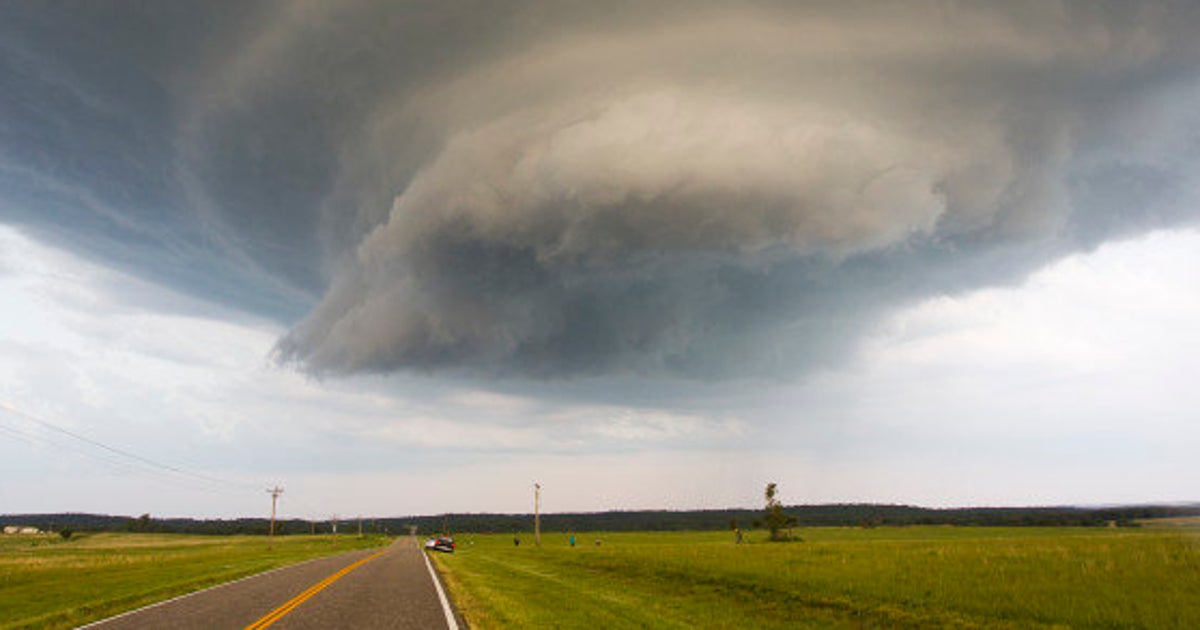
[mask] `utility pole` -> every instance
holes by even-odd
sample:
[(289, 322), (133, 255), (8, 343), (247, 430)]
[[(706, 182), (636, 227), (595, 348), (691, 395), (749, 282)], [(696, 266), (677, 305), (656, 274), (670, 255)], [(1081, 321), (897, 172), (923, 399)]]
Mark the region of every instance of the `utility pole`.
[(310, 535), (315, 535), (315, 521), (310, 520)]
[(331, 526), (332, 534), (337, 534), (338, 520), (338, 515), (334, 513), (331, 517)]
[(534, 484), (535, 494), (535, 545), (540, 547), (540, 484), (536, 483)]
[(360, 539), (363, 535), (363, 530), (362, 526), (363, 524), (362, 517), (360, 514), (358, 517), (358, 536)]
[(276, 508), (278, 497), (285, 491), (281, 488), (276, 486), (265, 491), (271, 495), (272, 499), (272, 508), (269, 532), (269, 548), (273, 548), (273, 542), (276, 517)]

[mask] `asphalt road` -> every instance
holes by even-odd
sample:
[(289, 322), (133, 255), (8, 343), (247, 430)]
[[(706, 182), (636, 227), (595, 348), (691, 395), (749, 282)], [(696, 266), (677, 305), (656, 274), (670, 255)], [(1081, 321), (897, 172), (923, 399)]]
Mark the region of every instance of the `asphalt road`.
[(315, 560), (234, 582), (87, 626), (104, 630), (167, 628), (174, 630), (214, 630), (270, 627), (275, 630), (347, 628), (364, 629), (427, 629), (448, 628), (449, 622), (418, 542), (415, 538), (403, 538), (385, 549), (362, 550)]

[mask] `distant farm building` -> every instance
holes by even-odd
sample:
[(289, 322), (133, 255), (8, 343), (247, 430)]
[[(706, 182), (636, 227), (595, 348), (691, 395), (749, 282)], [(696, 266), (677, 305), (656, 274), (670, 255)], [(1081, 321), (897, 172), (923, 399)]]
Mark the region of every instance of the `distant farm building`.
[(2, 532), (6, 535), (29, 535), (41, 533), (39, 529), (35, 527), (9, 526), (5, 526)]

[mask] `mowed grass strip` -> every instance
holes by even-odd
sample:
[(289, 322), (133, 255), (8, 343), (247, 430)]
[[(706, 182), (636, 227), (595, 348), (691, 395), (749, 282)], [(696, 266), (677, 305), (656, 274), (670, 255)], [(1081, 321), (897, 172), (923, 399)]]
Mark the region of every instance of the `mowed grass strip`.
[(69, 628), (242, 577), (313, 558), (359, 549), (381, 546), (391, 542), (387, 537), (319, 536), (279, 536), (271, 549), (263, 536), (195, 536), (164, 534), (127, 534), (105, 533), (78, 536), (67, 542), (55, 536), (12, 536), (0, 538), (0, 629), (27, 628)]
[(979, 628), (1093, 627), (1200, 628), (1200, 551), (1195, 534), (1184, 531), (1152, 531), (1067, 528), (980, 528), (914, 527), (873, 529), (829, 528), (802, 529), (803, 542), (766, 543), (759, 534), (749, 544), (735, 545), (726, 532), (579, 534), (579, 547), (569, 548), (564, 535), (544, 535), (542, 548), (512, 544), (512, 536), (462, 536), (457, 554), (434, 556), (460, 609), (473, 628), (546, 627), (714, 627), (796, 628), (813, 627), (946, 627)]

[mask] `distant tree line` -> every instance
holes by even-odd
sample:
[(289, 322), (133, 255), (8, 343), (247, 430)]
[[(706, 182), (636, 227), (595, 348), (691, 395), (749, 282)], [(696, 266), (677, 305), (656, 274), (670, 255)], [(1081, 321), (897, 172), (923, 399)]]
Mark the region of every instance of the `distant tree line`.
[[(269, 528), (269, 518), (209, 519), (173, 518), (157, 518), (145, 513), (137, 517), (72, 513), (0, 515), (0, 523), (4, 524), (36, 526), (44, 531), (58, 531), (69, 529), (75, 533), (90, 532), (182, 533), (208, 535), (267, 535)], [(326, 522), (314, 522), (298, 519), (276, 521), (276, 533), (284, 535), (293, 534), (307, 534), (311, 532), (328, 533), (331, 526)], [(342, 522), (339, 530), (345, 534), (351, 531), (350, 523)], [(364, 534), (373, 531), (364, 524)], [(357, 521), (353, 525), (353, 532), (357, 533)], [(381, 525), (377, 525), (379, 533), (383, 531)]]
[[(935, 509), (900, 505), (859, 504), (779, 506), (787, 526), (859, 526), (863, 527), (917, 525), (1012, 526), (1135, 526), (1138, 519), (1200, 516), (1200, 504), (1176, 506), (1153, 505), (1094, 508), (1062, 507), (968, 508)], [(542, 532), (719, 530), (728, 529), (731, 522), (750, 524), (763, 521), (762, 509), (685, 510), (681, 511), (654, 510), (542, 514)], [(34, 526), (46, 531), (112, 531), (225, 535), (232, 534), (266, 535), (270, 521), (265, 518), (216, 519), (156, 518), (146, 514), (136, 517), (70, 513), (7, 515), (0, 516), (0, 524)], [(363, 533), (406, 533), (411, 525), (421, 533), (473, 533), (525, 531), (531, 528), (532, 514), (463, 513), (363, 519)], [(331, 532), (328, 521), (278, 520), (276, 532), (281, 535)], [(343, 520), (339, 525), (340, 534), (357, 534), (358, 520)]]

